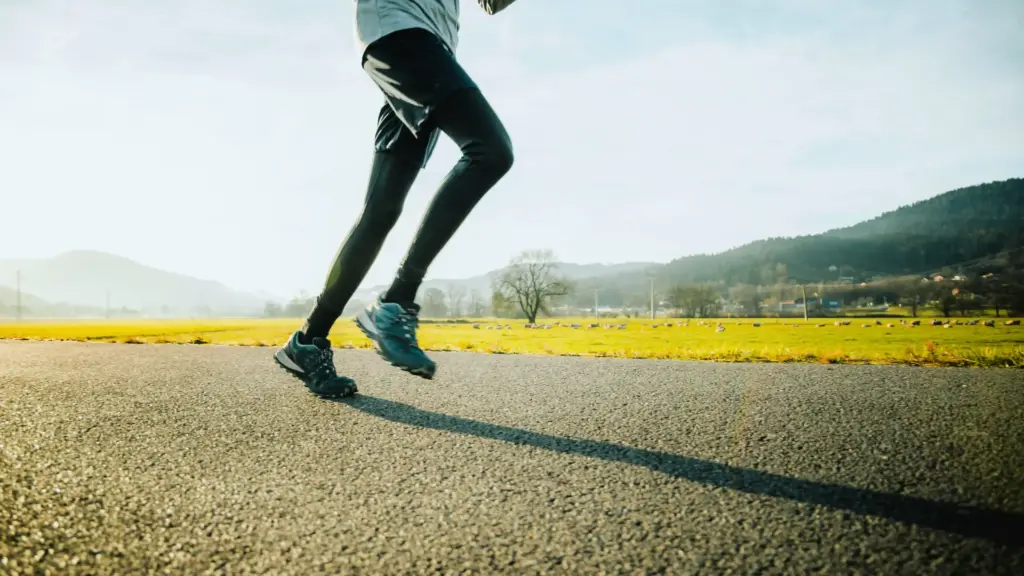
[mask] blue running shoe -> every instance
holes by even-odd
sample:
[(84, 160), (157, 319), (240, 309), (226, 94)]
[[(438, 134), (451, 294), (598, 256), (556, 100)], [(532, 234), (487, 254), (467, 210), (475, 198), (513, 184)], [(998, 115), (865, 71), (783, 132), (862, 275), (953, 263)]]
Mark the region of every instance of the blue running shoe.
[(414, 303), (404, 306), (396, 303), (384, 302), (379, 298), (358, 313), (356, 323), (366, 336), (372, 340), (380, 356), (393, 365), (412, 374), (431, 380), (436, 372), (436, 365), (417, 344), (416, 332), (420, 307)]
[(329, 340), (325, 338), (313, 338), (311, 345), (305, 345), (300, 342), (301, 330), (293, 334), (285, 345), (275, 353), (275, 359), (279, 364), (293, 375), (304, 382), (311, 391), (321, 397), (335, 398), (349, 396), (358, 392), (354, 380), (337, 374), (333, 358), (333, 351)]

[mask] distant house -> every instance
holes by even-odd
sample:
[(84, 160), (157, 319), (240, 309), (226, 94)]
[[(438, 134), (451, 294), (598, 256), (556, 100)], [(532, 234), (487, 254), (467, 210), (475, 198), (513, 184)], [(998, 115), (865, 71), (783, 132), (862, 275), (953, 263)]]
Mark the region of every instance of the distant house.
[[(836, 311), (840, 310), (842, 307), (842, 301), (837, 299), (821, 299), (818, 303), (818, 305), (827, 310)], [(816, 303), (812, 300), (811, 303), (813, 305)]]
[[(807, 304), (809, 310), (813, 310), (818, 309), (830, 311), (839, 311), (842, 307), (842, 301), (837, 299), (809, 298)], [(794, 307), (798, 309), (802, 309), (804, 305), (803, 298), (794, 299)]]
[(787, 300), (785, 301), (779, 301), (777, 305), (777, 310), (780, 312), (792, 312), (802, 310), (804, 306), (802, 301), (798, 304), (796, 300)]

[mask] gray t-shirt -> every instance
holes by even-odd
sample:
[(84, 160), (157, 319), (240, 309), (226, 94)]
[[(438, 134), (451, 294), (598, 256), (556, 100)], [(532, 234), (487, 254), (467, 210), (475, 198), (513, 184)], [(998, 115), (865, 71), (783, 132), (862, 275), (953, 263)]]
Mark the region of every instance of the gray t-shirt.
[(356, 5), (355, 26), (355, 35), (358, 48), (361, 54), (370, 43), (388, 34), (401, 30), (413, 28), (423, 28), (433, 33), (444, 42), (453, 53), (457, 50), (458, 39), (460, 6), (460, 0), (355, 0)]
[[(370, 43), (388, 34), (401, 30), (413, 28), (422, 28), (431, 32), (441, 39), (453, 53), (457, 50), (460, 13), (460, 0), (355, 0), (356, 5), (355, 28), (355, 36), (360, 55)], [(481, 9), (491, 15), (501, 12), (516, 0), (476, 0)]]

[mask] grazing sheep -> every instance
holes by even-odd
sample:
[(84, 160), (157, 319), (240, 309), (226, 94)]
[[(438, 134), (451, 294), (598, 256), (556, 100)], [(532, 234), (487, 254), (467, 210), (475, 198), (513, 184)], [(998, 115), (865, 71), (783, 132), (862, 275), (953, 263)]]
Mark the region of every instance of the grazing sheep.
[(920, 320), (914, 320), (910, 322), (911, 327), (912, 326), (918, 326), (922, 323), (921, 322)]
[(882, 322), (879, 320), (875, 320), (875, 324), (878, 325), (882, 325)]
[(761, 323), (758, 323), (756, 322), (751, 325), (756, 328), (758, 327), (761, 327)]
[(973, 326), (978, 325), (979, 321), (977, 319), (973, 319), (967, 323), (968, 325)]
[(887, 326), (885, 327), (889, 328), (893, 328), (894, 326), (894, 324), (893, 323), (889, 323), (885, 325)]
[(1007, 320), (1005, 323), (1006, 326), (1016, 326), (1020, 325), (1020, 320), (1015, 319), (1013, 320)]
[(950, 324), (945, 324), (944, 323), (943, 328), (950, 328), (953, 326)]
[(627, 325), (628, 324), (620, 324), (618, 327), (618, 329), (623, 330), (621, 329), (626, 329)]
[(861, 325), (863, 326), (861, 327), (865, 328), (869, 328), (873, 325), (869, 324), (866, 323)]
[(480, 329), (480, 325), (478, 324), (473, 324), (472, 327), (474, 329)]
[(993, 320), (985, 320), (984, 322), (984, 326), (989, 327), (994, 327), (995, 325), (995, 321)]
[(943, 324), (944, 323), (940, 320), (933, 320), (931, 323), (932, 326), (939, 326)]
[(821, 328), (827, 326), (824, 324), (817, 324), (816, 326), (817, 328)]
[(834, 324), (834, 326), (841, 326), (843, 325), (841, 321), (835, 321)]
[(721, 325), (718, 325), (716, 328), (716, 332), (723, 332), (725, 331), (725, 327)]

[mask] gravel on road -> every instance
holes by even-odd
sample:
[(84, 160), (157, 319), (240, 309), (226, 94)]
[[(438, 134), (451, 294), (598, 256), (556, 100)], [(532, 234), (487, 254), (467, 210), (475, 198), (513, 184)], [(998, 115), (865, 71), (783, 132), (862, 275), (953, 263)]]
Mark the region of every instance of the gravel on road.
[(338, 401), (318, 399), (274, 364), (270, 348), (0, 341), (0, 574), (312, 574), (495, 573), (718, 574), (1024, 574), (1024, 371), (770, 364), (729, 364), (438, 353), (439, 375), (431, 382), (397, 371), (368, 351), (337, 350), (338, 370), (358, 380), (359, 395)]

